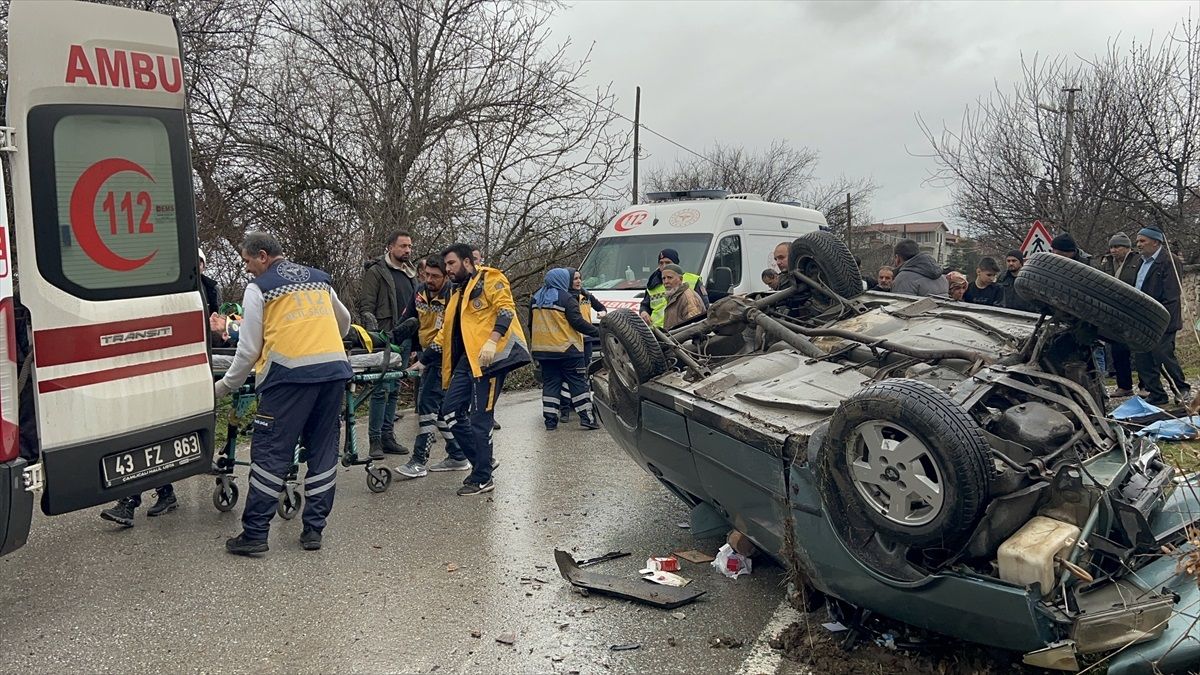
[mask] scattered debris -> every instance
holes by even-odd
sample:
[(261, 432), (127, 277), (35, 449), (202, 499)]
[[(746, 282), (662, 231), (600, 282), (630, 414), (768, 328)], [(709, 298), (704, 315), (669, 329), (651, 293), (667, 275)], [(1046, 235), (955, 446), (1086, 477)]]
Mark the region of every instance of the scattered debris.
[(619, 551), (611, 551), (611, 552), (592, 558), (586, 559), (582, 561), (576, 562), (576, 565), (581, 568), (612, 560), (630, 556), (632, 553)]
[(460, 569), (459, 565), (452, 563), (446, 563), (446, 569), (447, 573), (451, 573), (455, 572)]
[(708, 554), (697, 550), (688, 550), (684, 551), (677, 551), (672, 554), (687, 561), (694, 564), (706, 564), (714, 561), (714, 556)]
[(565, 657), (564, 657), (560, 655), (555, 655), (551, 657), (552, 662), (558, 663), (563, 661)]
[(720, 648), (735, 649), (743, 647), (744, 645), (743, 641), (730, 636), (715, 636), (710, 637), (708, 643), (710, 648)]
[(668, 636), (667, 641), (668, 646), (673, 647), (677, 646), (677, 642), (675, 637), (671, 636)]
[(744, 534), (737, 530), (731, 530), (727, 536), (727, 544), (737, 553), (748, 558), (754, 555), (757, 550), (752, 541)]
[(479, 629), (473, 629), (470, 634), (472, 638), (474, 638), (478, 639), (482, 637), (482, 631)]
[(718, 552), (716, 557), (711, 564), (723, 574), (730, 578), (735, 579), (744, 574), (750, 574), (752, 569), (752, 563), (750, 559), (745, 556), (734, 551), (729, 544), (724, 544)]
[(643, 574), (643, 579), (661, 585), (682, 588), (691, 581), (671, 572), (648, 570), (642, 570)]
[(496, 638), (496, 642), (507, 645), (511, 646), (515, 645), (516, 637), (514, 633), (508, 632), (507, 633), (503, 633)]
[(610, 646), (610, 650), (615, 652), (636, 650), (641, 647), (640, 643), (630, 643), (626, 644), (616, 644)]
[(823, 623), (822, 627), (831, 632), (840, 632), (848, 630), (848, 628), (839, 622), (832, 622), (828, 623)]
[(646, 568), (657, 571), (674, 572), (679, 571), (680, 567), (678, 559), (673, 556), (665, 556), (661, 557), (652, 557), (647, 559)]
[(687, 521), (681, 521), (676, 523), (676, 526), (680, 529), (690, 529), (690, 523)]
[(589, 589), (628, 599), (638, 600), (665, 609), (673, 609), (689, 603), (704, 595), (705, 591), (645, 584), (639, 579), (631, 579), (594, 573), (580, 569), (571, 555), (565, 551), (555, 550), (555, 556), (561, 576), (576, 588)]
[(676, 619), (677, 619), (681, 620), (686, 619), (686, 614), (683, 612), (675, 612), (671, 615)]

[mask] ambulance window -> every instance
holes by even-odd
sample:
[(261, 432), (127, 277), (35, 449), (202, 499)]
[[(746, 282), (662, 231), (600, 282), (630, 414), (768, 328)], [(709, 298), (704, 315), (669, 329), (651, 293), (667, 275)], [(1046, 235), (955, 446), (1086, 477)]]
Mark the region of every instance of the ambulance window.
[(80, 298), (92, 300), (116, 299), (190, 290), (194, 287), (195, 241), (188, 162), (180, 112), (124, 108), (84, 108), (80, 106), (48, 106), (30, 111), (31, 146), (53, 150), (30, 155), (37, 254), (42, 274), (55, 285)]
[(728, 268), (732, 274), (732, 286), (736, 287), (740, 284), (742, 276), (742, 260), (741, 241), (739, 235), (729, 235), (719, 241), (712, 265), (713, 270), (722, 267)]

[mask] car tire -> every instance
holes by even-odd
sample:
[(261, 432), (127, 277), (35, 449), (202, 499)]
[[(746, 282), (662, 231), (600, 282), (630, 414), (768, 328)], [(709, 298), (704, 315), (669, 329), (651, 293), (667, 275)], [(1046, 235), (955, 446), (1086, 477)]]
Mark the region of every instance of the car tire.
[[(881, 540), (906, 548), (958, 551), (973, 532), (986, 507), (991, 463), (989, 446), (977, 422), (946, 393), (925, 382), (891, 378), (865, 388), (844, 401), (833, 414), (820, 457), (819, 473), (824, 504), (838, 532), (867, 530), (866, 540)], [(896, 561), (883, 560), (882, 567), (894, 566)]]
[(793, 241), (789, 250), (789, 269), (799, 271), (810, 277), (820, 281), (843, 298), (849, 299), (860, 295), (864, 292), (861, 272), (852, 254), (843, 241), (831, 233), (823, 231), (816, 231), (805, 234)]
[(600, 328), (603, 356), (609, 379), (609, 388), (616, 414), (628, 423), (636, 423), (639, 412), (639, 397), (638, 390), (641, 384), (667, 371), (667, 360), (657, 340), (640, 315), (629, 309), (618, 309), (607, 313), (600, 322)]
[(1026, 300), (1048, 306), (1052, 309), (1093, 326), (1101, 337), (1126, 345), (1133, 351), (1150, 351), (1156, 346), (1170, 322), (1170, 314), (1161, 304), (1130, 285), (1082, 262), (1049, 253), (1037, 253), (1027, 259), (1015, 281), (1016, 292)]

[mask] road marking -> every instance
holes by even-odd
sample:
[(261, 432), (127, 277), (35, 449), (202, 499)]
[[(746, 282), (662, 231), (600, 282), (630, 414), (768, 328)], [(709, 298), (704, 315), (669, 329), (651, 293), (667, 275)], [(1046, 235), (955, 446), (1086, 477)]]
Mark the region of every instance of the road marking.
[(776, 673), (782, 660), (782, 652), (771, 648), (770, 640), (778, 635), (781, 631), (792, 623), (801, 619), (801, 615), (785, 598), (776, 609), (751, 647), (750, 653), (737, 671), (738, 675), (772, 675)]

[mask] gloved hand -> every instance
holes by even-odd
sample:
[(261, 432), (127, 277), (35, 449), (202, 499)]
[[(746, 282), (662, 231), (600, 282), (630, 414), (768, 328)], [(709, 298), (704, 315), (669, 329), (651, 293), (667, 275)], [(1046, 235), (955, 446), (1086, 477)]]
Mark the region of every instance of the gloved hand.
[(485, 369), (491, 366), (494, 360), (497, 348), (497, 344), (495, 340), (489, 339), (483, 346), (479, 355), (480, 363), (481, 367)]
[(223, 380), (217, 380), (214, 384), (214, 398), (218, 401), (231, 393), (231, 391)]
[(364, 312), (362, 315), (362, 320), (361, 324), (367, 331), (379, 331), (378, 319), (371, 313)]

